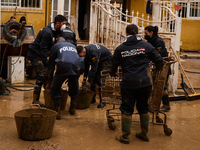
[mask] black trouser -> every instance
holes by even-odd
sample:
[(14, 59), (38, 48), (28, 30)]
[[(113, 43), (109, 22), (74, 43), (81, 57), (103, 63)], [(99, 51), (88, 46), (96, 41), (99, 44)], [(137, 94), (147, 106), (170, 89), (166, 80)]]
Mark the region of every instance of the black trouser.
[(99, 63), (97, 71), (95, 76), (94, 79), (93, 83), (98, 84), (96, 85), (101, 86), (101, 71), (104, 70), (108, 70), (110, 68), (111, 64), (111, 58), (110, 58), (106, 60), (100, 63)]
[(78, 75), (74, 75), (62, 76), (55, 75), (53, 79), (53, 81), (51, 87), (50, 93), (53, 100), (57, 100), (54, 103), (55, 107), (60, 107), (61, 90), (60, 90), (64, 81), (67, 79), (68, 79), (69, 95), (70, 97), (75, 96), (77, 96), (79, 93), (79, 87), (78, 80), (79, 76)]
[(134, 111), (134, 108), (136, 102), (136, 107), (140, 115), (143, 114), (147, 113), (149, 110), (148, 105), (148, 101), (151, 91), (152, 87), (151, 85), (146, 87), (137, 89), (129, 89), (121, 87), (122, 105), (121, 103), (120, 109), (123, 114), (128, 115), (132, 115)]

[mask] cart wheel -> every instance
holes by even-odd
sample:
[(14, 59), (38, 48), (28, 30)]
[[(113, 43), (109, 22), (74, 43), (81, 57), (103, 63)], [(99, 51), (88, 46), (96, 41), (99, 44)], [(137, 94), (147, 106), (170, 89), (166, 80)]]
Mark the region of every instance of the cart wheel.
[(110, 122), (108, 122), (108, 125), (111, 130), (115, 130), (116, 127), (114, 123)]
[(166, 128), (165, 130), (164, 128), (164, 133), (168, 136), (170, 136), (172, 134), (172, 130), (170, 128)]
[(110, 116), (108, 116), (107, 119), (108, 125), (111, 130), (115, 130), (116, 126), (114, 124), (114, 118)]
[(163, 122), (163, 120), (161, 118), (156, 116), (156, 123), (162, 124)]

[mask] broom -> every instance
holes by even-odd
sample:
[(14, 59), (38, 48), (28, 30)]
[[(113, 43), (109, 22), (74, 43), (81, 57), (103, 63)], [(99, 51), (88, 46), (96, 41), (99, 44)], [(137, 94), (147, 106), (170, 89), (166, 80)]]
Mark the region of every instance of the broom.
[[(182, 82), (181, 85), (187, 96), (187, 99), (185, 99), (189, 101), (191, 100), (200, 99), (200, 93), (196, 93), (196, 92), (193, 87), (189, 79), (186, 74), (180, 61), (180, 60), (171, 46), (170, 45), (170, 49), (173, 51), (174, 55), (178, 61), (180, 68)], [(189, 84), (190, 84), (191, 89), (191, 91), (185, 83), (184, 84), (183, 77), (183, 73), (186, 78)]]

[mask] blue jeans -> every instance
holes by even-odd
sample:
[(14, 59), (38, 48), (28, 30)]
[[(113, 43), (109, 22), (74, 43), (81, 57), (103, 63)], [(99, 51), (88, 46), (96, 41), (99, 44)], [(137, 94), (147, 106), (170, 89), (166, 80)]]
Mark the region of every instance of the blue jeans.
[(50, 93), (53, 100), (57, 100), (56, 104), (54, 105), (59, 106), (60, 106), (61, 90), (62, 85), (65, 80), (68, 79), (68, 84), (69, 90), (68, 92), (70, 97), (75, 96), (77, 96), (79, 93), (79, 84), (78, 82), (79, 76), (77, 75), (59, 76), (55, 75), (53, 79), (53, 81), (51, 87)]
[(128, 115), (132, 115), (134, 111), (134, 108), (136, 102), (136, 107), (140, 115), (146, 113), (148, 113), (149, 110), (148, 105), (148, 101), (151, 91), (152, 87), (151, 85), (146, 87), (137, 89), (129, 89), (121, 87), (122, 105), (121, 103), (120, 109), (122, 113)]

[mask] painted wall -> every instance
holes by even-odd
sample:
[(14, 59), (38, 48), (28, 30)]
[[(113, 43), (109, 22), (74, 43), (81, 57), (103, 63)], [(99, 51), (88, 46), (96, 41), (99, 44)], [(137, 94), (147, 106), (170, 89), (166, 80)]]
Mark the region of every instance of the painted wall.
[[(49, 8), (52, 9), (49, 6), (49, 0), (46, 1), (48, 2), (44, 1), (43, 0), (42, 8), (43, 9), (37, 12), (28, 12), (22, 11), (18, 12), (18, 9), (15, 16), (17, 22), (19, 22), (20, 18), (20, 17), (25, 16), (26, 18), (26, 23), (29, 25), (34, 25), (35, 30), (36, 34), (37, 36), (37, 34), (47, 23), (48, 25), (49, 19), (47, 19), (51, 17), (46, 17), (48, 14), (48, 16), (50, 15), (49, 12)], [(1, 7), (1, 24), (3, 24), (7, 22), (10, 18), (12, 16), (14, 16), (14, 9), (9, 9), (9, 12), (5, 11), (8, 9)], [(48, 7), (46, 7), (46, 2), (48, 5)]]
[(182, 22), (181, 37), (182, 44), (181, 49), (188, 50), (188, 49), (191, 50), (200, 50), (200, 41), (199, 43), (200, 37), (199, 30), (200, 24), (200, 20), (184, 20), (183, 18)]
[[(127, 0), (127, 8), (129, 12), (129, 15), (132, 15), (132, 11), (134, 11), (134, 15), (135, 17), (137, 12), (139, 13), (138, 17), (142, 18), (142, 14), (144, 14), (144, 19), (148, 20), (147, 19), (147, 16), (149, 15), (149, 17), (150, 21), (152, 16), (151, 14), (147, 14), (146, 13), (146, 7), (147, 3), (146, 0)], [(142, 22), (139, 22), (139, 26), (141, 23)]]
[(76, 15), (76, 1), (78, 0), (71, 0), (71, 15)]

